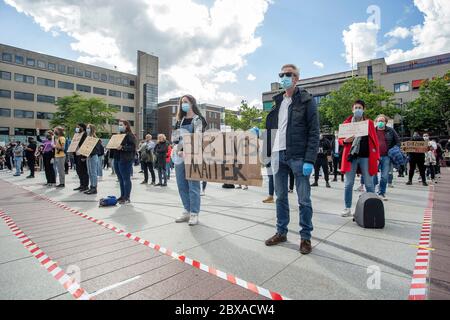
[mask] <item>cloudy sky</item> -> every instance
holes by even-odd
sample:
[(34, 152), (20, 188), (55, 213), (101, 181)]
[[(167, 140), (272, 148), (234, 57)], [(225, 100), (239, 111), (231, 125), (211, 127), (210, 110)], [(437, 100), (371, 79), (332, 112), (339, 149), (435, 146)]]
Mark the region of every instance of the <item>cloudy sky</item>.
[(201, 101), (235, 108), (243, 98), (253, 105), (261, 106), (261, 93), (270, 89), (270, 83), (276, 81), (280, 66), (285, 63), (296, 63), (300, 68), (302, 78), (350, 70), (352, 46), (354, 61), (362, 61), (383, 56), (391, 63), (450, 52), (450, 0), (444, 0), (251, 0), (40, 0), (0, 0), (0, 42), (44, 53), (110, 68), (116, 66), (121, 71), (134, 73), (136, 66), (136, 50), (142, 50), (160, 57), (160, 101), (186, 93), (191, 93)]

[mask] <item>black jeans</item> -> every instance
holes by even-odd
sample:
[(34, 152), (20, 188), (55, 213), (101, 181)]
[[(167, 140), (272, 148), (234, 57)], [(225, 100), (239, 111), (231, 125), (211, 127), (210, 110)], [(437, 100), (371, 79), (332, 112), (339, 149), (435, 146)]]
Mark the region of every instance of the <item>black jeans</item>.
[(56, 182), (56, 176), (53, 163), (51, 163), (51, 161), (54, 157), (54, 154), (52, 150), (51, 152), (47, 152), (43, 154), (43, 159), (44, 167), (47, 183), (55, 184)]
[(325, 179), (325, 181), (329, 181), (328, 162), (327, 157), (318, 157), (316, 161), (314, 166), (315, 170), (315, 181), (317, 182), (319, 179), (319, 174), (320, 168), (322, 168), (324, 173)]
[(411, 154), (410, 159), (409, 179), (412, 182), (413, 177), (417, 166), (419, 170), (421, 178), (422, 178), (422, 182), (426, 182), (425, 171), (425, 164), (424, 166), (425, 155), (423, 154)]
[(75, 158), (76, 171), (80, 181), (80, 187), (83, 187), (88, 188), (89, 186), (89, 177), (87, 169), (87, 161), (81, 161), (82, 157), (76, 155)]
[(155, 183), (156, 177), (155, 179), (155, 174), (153, 166), (153, 162), (142, 162), (142, 168), (144, 172), (144, 181), (148, 182), (148, 177), (149, 179), (148, 172), (150, 172), (152, 180), (152, 183)]
[[(338, 171), (341, 164), (341, 157), (336, 157), (334, 156), (332, 157), (333, 161), (333, 171), (335, 180), (337, 179)], [(343, 181), (344, 179), (344, 175), (342, 173), (338, 173), (341, 175), (341, 180)]]
[(294, 174), (291, 168), (289, 168), (289, 190), (294, 190), (295, 178)]
[(27, 159), (27, 164), (29, 168), (30, 172), (30, 176), (33, 177), (35, 176), (35, 165), (36, 159), (35, 157), (31, 157)]

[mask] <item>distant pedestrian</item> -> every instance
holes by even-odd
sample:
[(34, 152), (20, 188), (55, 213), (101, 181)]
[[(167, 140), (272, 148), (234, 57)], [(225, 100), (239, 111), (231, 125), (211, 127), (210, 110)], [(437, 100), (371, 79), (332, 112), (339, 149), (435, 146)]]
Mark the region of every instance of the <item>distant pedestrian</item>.
[(158, 135), (157, 143), (155, 147), (156, 165), (158, 172), (159, 183), (155, 186), (167, 187), (166, 162), (166, 161), (168, 149), (168, 142), (166, 141), (166, 137), (163, 133)]

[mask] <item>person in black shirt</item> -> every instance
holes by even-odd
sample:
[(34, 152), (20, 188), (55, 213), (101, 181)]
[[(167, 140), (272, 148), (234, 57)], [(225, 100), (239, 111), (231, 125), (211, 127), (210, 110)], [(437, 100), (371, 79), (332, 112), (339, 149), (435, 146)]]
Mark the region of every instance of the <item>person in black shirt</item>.
[(36, 155), (35, 157), (37, 146), (36, 142), (33, 137), (29, 137), (28, 140), (28, 145), (25, 150), (25, 154), (27, 162), (30, 171), (30, 175), (26, 177), (28, 178), (35, 178), (35, 171)]
[(320, 134), (319, 151), (318, 149), (317, 157), (314, 168), (315, 170), (315, 182), (310, 186), (314, 187), (318, 187), (319, 173), (321, 167), (323, 171), (327, 189), (328, 188), (332, 188), (331, 187), (329, 183), (328, 160), (328, 155), (330, 154), (331, 146), (329, 140), (324, 137), (323, 134)]

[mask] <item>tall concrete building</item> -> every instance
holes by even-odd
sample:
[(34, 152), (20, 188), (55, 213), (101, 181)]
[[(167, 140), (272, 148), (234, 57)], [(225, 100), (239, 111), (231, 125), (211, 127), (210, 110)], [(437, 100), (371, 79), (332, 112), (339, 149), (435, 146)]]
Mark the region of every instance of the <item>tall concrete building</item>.
[[(354, 76), (359, 77), (365, 77), (373, 81), (378, 85), (383, 87), (388, 91), (393, 92), (397, 107), (414, 100), (419, 96), (419, 90), (422, 84), (425, 80), (444, 76), (450, 69), (450, 53), (446, 54), (388, 65), (384, 58), (367, 61), (358, 63), (357, 70), (343, 72), (300, 80), (297, 85), (309, 91), (314, 97), (317, 103), (333, 91), (338, 90), (343, 84)], [(272, 109), (272, 97), (276, 94), (282, 91), (278, 83), (271, 83), (271, 91), (263, 93), (262, 97), (264, 109), (268, 111)]]
[[(171, 133), (176, 123), (176, 118), (180, 100), (180, 97), (176, 98), (173, 98), (167, 101), (158, 104), (158, 119), (159, 133), (164, 133), (170, 140), (171, 136)], [(224, 124), (225, 114), (225, 108), (220, 106), (215, 105), (206, 103), (202, 103), (197, 105), (201, 113), (205, 118), (208, 124), (207, 129), (215, 129), (220, 130), (222, 125)]]
[(114, 120), (106, 126), (108, 131), (113, 133), (117, 132), (117, 124), (119, 119), (129, 120), (135, 132), (140, 138), (147, 132), (157, 133), (158, 72), (159, 64), (158, 57), (137, 51), (137, 75), (117, 71), (51, 56), (6, 45), (0, 43), (0, 141), (7, 141), (11, 139), (25, 140), (27, 136), (34, 135), (36, 126), (46, 129), (50, 128), (50, 122), (56, 111), (55, 101), (59, 98), (71, 95), (75, 92), (87, 98), (96, 97), (104, 99), (106, 103), (118, 109)]

